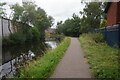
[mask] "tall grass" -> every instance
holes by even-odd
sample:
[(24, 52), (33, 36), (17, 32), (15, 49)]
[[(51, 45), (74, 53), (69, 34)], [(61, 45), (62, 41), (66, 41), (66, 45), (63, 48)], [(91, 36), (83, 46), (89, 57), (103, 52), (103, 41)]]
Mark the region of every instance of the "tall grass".
[(31, 62), (30, 61), (28, 65), (21, 69), (20, 74), (20, 78), (47, 78), (53, 73), (54, 69), (64, 54), (70, 43), (70, 38), (65, 38), (62, 43), (59, 44), (58, 47), (50, 51), (48, 51), (48, 52), (44, 54), (44, 56), (36, 60), (36, 61)]
[(79, 39), (83, 49), (84, 49), (85, 57), (87, 58), (88, 62), (90, 65), (91, 70), (95, 78), (97, 78), (101, 80), (104, 78), (104, 80), (106, 80), (106, 78), (111, 78), (115, 80), (118, 80), (120, 76), (120, 72), (117, 70), (119, 69), (118, 62), (118, 49), (113, 48), (108, 46), (105, 42), (101, 42), (101, 39), (100, 42), (96, 42), (94, 37), (96, 36), (100, 36), (99, 35), (93, 34), (84, 34), (82, 35), (81, 35)]

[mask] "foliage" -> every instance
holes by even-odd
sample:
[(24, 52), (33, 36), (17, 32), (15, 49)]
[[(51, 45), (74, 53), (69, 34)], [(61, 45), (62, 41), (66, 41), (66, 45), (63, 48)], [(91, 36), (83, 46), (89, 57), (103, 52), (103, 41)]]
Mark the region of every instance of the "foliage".
[(102, 80), (100, 79), (106, 79), (110, 78), (116, 80), (120, 80), (117, 78), (120, 78), (119, 75), (120, 77), (120, 73), (118, 71), (119, 68), (118, 63), (118, 49), (113, 48), (108, 46), (107, 44), (103, 42), (104, 43), (96, 43), (93, 38), (94, 34), (82, 34), (79, 39), (83, 48), (85, 53), (85, 57), (87, 58), (88, 62), (90, 65), (91, 70), (95, 78)]
[(35, 41), (39, 41), (40, 40), (40, 36), (38, 35), (40, 35), (39, 31), (36, 27), (32, 27), (30, 31), (31, 31), (32, 36), (32, 40)]
[(64, 53), (68, 47), (70, 43), (70, 39), (69, 38), (65, 38), (65, 40), (61, 43), (59, 44), (57, 48), (52, 50), (53, 51), (49, 51), (45, 54), (44, 55), (42, 58), (39, 58), (35, 61), (27, 63), (30, 65), (26, 65), (23, 69), (22, 67), (20, 74), (20, 78), (48, 78), (53, 72), (56, 66), (64, 54)]
[(66, 35), (67, 36), (73, 36), (78, 37), (80, 33), (80, 20), (79, 16), (78, 16), (74, 14), (73, 15), (71, 19), (64, 20), (66, 21), (62, 24), (62, 22), (58, 23), (57, 28), (58, 33), (62, 33)]
[(22, 6), (18, 4), (17, 4), (10, 6), (11, 10), (13, 10), (13, 15), (12, 13), (13, 19), (12, 18), (13, 29), (15, 33), (9, 34), (11, 35), (7, 38), (3, 39), (3, 46), (4, 45), (8, 45), (4, 43), (6, 41), (9, 43), (7, 44), (15, 45), (19, 44), (23, 44), (27, 42), (38, 41), (44, 41), (45, 33), (45, 29), (47, 29), (47, 28), (52, 26), (53, 24), (54, 19), (53, 18), (52, 16), (48, 16), (44, 10), (39, 7), (39, 8), (32, 2), (28, 2), (24, 4), (22, 5), (24, 6)]
[[(39, 8), (32, 2), (28, 2), (24, 4), (22, 5), (24, 6), (22, 6), (18, 4), (12, 5), (11, 8), (13, 11), (13, 15), (12, 13), (13, 17), (13, 22), (15, 22), (19, 21), (23, 23), (27, 24), (33, 27), (34, 26), (37, 28), (40, 34), (39, 36), (41, 39), (42, 41), (44, 39), (45, 35), (44, 36), (45, 32), (45, 28), (46, 30), (47, 28), (52, 26), (53, 25), (53, 21), (54, 21), (53, 17), (47, 15), (45, 11), (39, 7)], [(28, 35), (31, 36), (31, 34)]]
[(94, 35), (91, 34), (92, 39), (97, 43), (105, 42), (104, 37), (102, 33), (94, 33)]
[(5, 46), (10, 46), (11, 40), (9, 38), (5, 37), (3, 38), (2, 39), (2, 44), (3, 48)]
[(27, 28), (21, 31), (16, 32), (12, 34), (11, 33), (9, 37), (3, 37), (3, 40), (1, 41), (3, 41), (2, 45), (4, 46), (15, 45), (27, 43), (34, 42), (35, 41), (36, 42), (40, 41), (40, 34), (39, 30), (35, 27), (30, 27), (32, 28)]
[(80, 10), (80, 14), (83, 16), (81, 20), (81, 27), (80, 31), (83, 32), (87, 32), (93, 29), (98, 28), (99, 28), (101, 18), (105, 17), (104, 16), (104, 11), (103, 13), (104, 8), (103, 5), (106, 5), (100, 2), (88, 2), (90, 3), (86, 3), (86, 5), (84, 9), (83, 8), (83, 12), (81, 11)]
[(5, 9), (2, 7), (7, 4), (5, 3), (1, 3), (0, 1), (0, 16), (5, 16), (6, 14), (5, 13)]
[(107, 27), (107, 20), (102, 20), (100, 24), (100, 28), (102, 28)]
[(11, 44), (24, 44), (24, 43), (26, 39), (25, 35), (21, 32), (17, 32), (13, 34), (10, 34), (9, 39), (11, 40)]

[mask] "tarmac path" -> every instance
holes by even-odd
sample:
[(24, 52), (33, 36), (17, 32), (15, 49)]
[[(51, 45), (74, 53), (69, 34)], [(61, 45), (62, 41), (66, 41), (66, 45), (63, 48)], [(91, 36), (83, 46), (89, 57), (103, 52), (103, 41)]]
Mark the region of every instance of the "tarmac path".
[(61, 60), (59, 64), (57, 66), (52, 76), (50, 77), (53, 78), (91, 78), (91, 74), (88, 63), (87, 62), (85, 58), (84, 59), (84, 55), (80, 46), (80, 42), (76, 39), (78, 38), (71, 38), (71, 43), (66, 52), (64, 56)]

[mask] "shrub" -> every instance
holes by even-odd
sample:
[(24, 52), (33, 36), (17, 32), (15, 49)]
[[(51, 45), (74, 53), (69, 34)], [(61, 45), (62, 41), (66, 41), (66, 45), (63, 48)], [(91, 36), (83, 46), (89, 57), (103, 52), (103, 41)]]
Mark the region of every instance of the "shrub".
[(107, 27), (107, 20), (102, 20), (100, 24), (101, 29), (102, 28)]
[(42, 77), (43, 79), (43, 80), (48, 78), (49, 77), (50, 77), (54, 70), (56, 66), (59, 62), (61, 58), (62, 58), (70, 43), (70, 38), (66, 38), (62, 41), (64, 42), (62, 42), (57, 46), (58, 47), (50, 51), (48, 51), (44, 54), (45, 55), (41, 57), (36, 59), (36, 61), (31, 62), (27, 63), (29, 64), (24, 66), (20, 69), (20, 73), (18, 77), (21, 79), (26, 78), (40, 78), (40, 80), (41, 80)]
[(5, 37), (3, 38), (2, 39), (2, 45), (5, 46), (9, 46), (11, 42), (11, 40), (9, 38)]
[(26, 42), (28, 43), (32, 41), (32, 37), (33, 37), (31, 30), (29, 30), (25, 33), (26, 37)]
[(12, 44), (23, 44), (24, 43), (26, 39), (25, 35), (21, 32), (17, 32), (13, 34), (10, 34), (9, 38), (10, 38)]
[(92, 39), (97, 43), (106, 41), (104, 39), (104, 37), (102, 33), (101, 33), (95, 33), (91, 35)]
[(40, 39), (40, 34), (39, 30), (35, 27), (32, 27), (30, 30), (32, 34), (32, 40), (35, 41), (39, 41)]
[[(98, 79), (97, 80), (120, 80), (120, 72), (117, 70), (119, 70), (119, 66), (118, 62), (119, 54), (118, 52), (119, 50), (115, 48), (113, 48), (109, 46), (105, 43), (94, 43), (94, 39), (93, 41), (90, 37), (93, 35), (94, 36), (95, 34), (83, 34), (85, 35), (81, 35), (79, 39), (82, 47), (84, 51), (85, 55), (85, 58), (86, 56), (88, 62), (90, 65), (91, 70), (94, 77)], [(88, 42), (91, 41), (90, 43)]]

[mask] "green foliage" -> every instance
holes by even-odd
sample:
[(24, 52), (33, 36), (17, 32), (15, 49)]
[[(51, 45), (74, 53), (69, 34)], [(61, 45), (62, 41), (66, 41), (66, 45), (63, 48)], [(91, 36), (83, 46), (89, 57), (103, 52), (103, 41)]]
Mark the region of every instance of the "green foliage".
[(24, 8), (18, 4), (14, 4), (16, 5), (11, 6), (11, 8), (14, 12), (13, 17), (13, 21), (19, 21), (21, 17), (24, 10)]
[(11, 40), (9, 38), (5, 37), (3, 38), (2, 39), (2, 46), (10, 46)]
[(116, 80), (119, 80), (120, 76), (120, 73), (118, 72), (119, 68), (118, 63), (118, 49), (113, 48), (108, 46), (107, 44), (103, 42), (104, 43), (96, 43), (93, 38), (94, 34), (82, 34), (79, 39), (81, 43), (82, 47), (83, 48), (85, 53), (85, 57), (87, 58), (88, 62), (90, 65), (91, 70), (95, 78), (102, 80), (103, 78), (103, 80), (109, 78)]
[(65, 38), (65, 40), (63, 42), (59, 44), (57, 48), (52, 50), (53, 51), (49, 51), (45, 54), (44, 55), (43, 57), (39, 58), (35, 61), (27, 63), (30, 65), (26, 65), (23, 69), (22, 67), (20, 74), (20, 78), (48, 78), (53, 72), (56, 66), (57, 65), (64, 54), (64, 53), (67, 49), (70, 43), (70, 39), (69, 38)]
[(102, 28), (107, 27), (107, 20), (102, 20), (100, 24), (100, 28)]
[(102, 33), (95, 33), (91, 35), (92, 38), (96, 43), (105, 42), (104, 37)]
[(62, 22), (58, 23), (57, 28), (58, 33), (62, 33), (66, 35), (67, 36), (73, 36), (78, 37), (80, 33), (80, 20), (79, 16), (78, 16), (74, 14), (73, 15), (71, 19), (67, 19), (62, 25)]
[(5, 9), (2, 7), (7, 4), (5, 3), (1, 3), (0, 1), (0, 16), (5, 16), (6, 14), (5, 13)]
[(10, 34), (9, 39), (10, 39), (12, 44), (24, 44), (25, 40), (26, 40), (26, 36), (21, 32), (17, 32), (13, 34)]
[[(26, 4), (22, 4), (24, 5), (22, 6), (18, 4), (12, 5), (11, 8), (12, 9), (14, 13), (12, 14), (13, 18), (13, 23), (18, 22), (16, 21), (21, 21), (23, 23), (28, 24), (28, 25), (37, 27), (37, 29), (33, 29), (32, 27), (32, 32), (33, 30), (32, 34), (28, 31), (27, 31), (28, 33), (26, 33), (27, 35), (28, 40), (32, 40), (28, 37), (31, 36), (38, 40), (37, 36), (38, 37), (39, 34), (39, 38), (40, 36), (41, 40), (44, 39), (45, 35), (44, 36), (45, 32), (45, 28), (46, 30), (47, 28), (52, 26), (53, 25), (53, 21), (54, 21), (53, 17), (47, 15), (45, 11), (39, 7), (39, 8), (32, 2), (27, 2)], [(24, 26), (23, 29), (25, 29)], [(28, 34), (29, 32), (31, 34)]]
[(32, 27), (30, 31), (31, 31), (32, 36), (32, 40), (35, 41), (39, 41), (40, 39), (40, 35), (39, 31), (36, 27)]
[(104, 16), (104, 11), (103, 13), (104, 8), (103, 5), (106, 5), (100, 2), (88, 2), (90, 3), (86, 3), (86, 5), (84, 9), (82, 10), (84, 11), (79, 13), (83, 16), (81, 20), (81, 29), (80, 30), (82, 33), (87, 32), (88, 32), (93, 29), (98, 28), (99, 28), (101, 18), (105, 17)]

